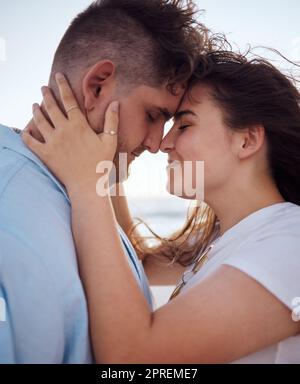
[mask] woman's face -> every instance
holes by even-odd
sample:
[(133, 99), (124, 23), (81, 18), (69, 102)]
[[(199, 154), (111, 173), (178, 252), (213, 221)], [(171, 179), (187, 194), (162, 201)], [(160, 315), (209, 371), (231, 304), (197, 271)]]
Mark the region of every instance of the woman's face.
[[(224, 124), (222, 111), (214, 102), (210, 93), (210, 87), (202, 85), (195, 85), (191, 92), (191, 97), (186, 96), (178, 112), (175, 117), (174, 125), (162, 142), (161, 150), (168, 153), (169, 157), (168, 176), (168, 184), (167, 188), (170, 193), (184, 198), (191, 199), (209, 200), (209, 196), (215, 191), (221, 191), (231, 181), (238, 163), (238, 157), (236, 153), (236, 148), (235, 137), (238, 133), (230, 129)], [(204, 164), (204, 171), (202, 171)]]

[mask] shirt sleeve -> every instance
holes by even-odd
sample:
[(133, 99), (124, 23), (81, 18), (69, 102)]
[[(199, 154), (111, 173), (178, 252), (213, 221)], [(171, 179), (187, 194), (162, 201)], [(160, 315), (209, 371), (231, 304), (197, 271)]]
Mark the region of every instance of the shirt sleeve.
[(0, 283), (0, 364), (7, 364), (14, 363), (16, 360), (13, 345), (12, 329), (12, 325), (8, 318), (7, 307), (6, 296), (3, 288)]
[[(5, 320), (0, 323), (0, 363), (58, 363), (63, 361), (64, 350), (63, 335), (63, 320), (61, 304), (46, 269), (36, 259), (34, 263), (29, 262), (33, 256), (33, 251), (12, 237), (2, 232), (0, 236), (1, 250), (0, 296), (5, 304), (6, 315)], [(7, 255), (18, 260), (17, 264), (9, 262)]]
[(19, 363), (91, 363), (87, 308), (85, 296), (78, 272), (75, 249), (70, 223), (70, 208), (63, 194), (53, 184), (51, 180), (33, 167), (23, 167), (15, 178), (7, 186), (1, 196), (0, 205), (0, 280), (1, 294), (6, 300), (6, 321), (0, 324), (0, 362)]
[(293, 303), (297, 297), (300, 297), (300, 245), (299, 236), (291, 230), (291, 233), (276, 233), (266, 236), (253, 239), (244, 243), (228, 258), (222, 262), (222, 263), (236, 268), (253, 278), (263, 286), (271, 293), (290, 309), (293, 310)]

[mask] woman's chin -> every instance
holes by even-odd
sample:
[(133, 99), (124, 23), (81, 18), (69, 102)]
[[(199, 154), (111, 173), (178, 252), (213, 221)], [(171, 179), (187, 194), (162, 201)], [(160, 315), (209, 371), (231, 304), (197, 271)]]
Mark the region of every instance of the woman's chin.
[(189, 200), (195, 200), (196, 196), (187, 196), (183, 193), (182, 188), (178, 186), (174, 186), (174, 184), (168, 181), (166, 188), (166, 191), (171, 195), (182, 199)]

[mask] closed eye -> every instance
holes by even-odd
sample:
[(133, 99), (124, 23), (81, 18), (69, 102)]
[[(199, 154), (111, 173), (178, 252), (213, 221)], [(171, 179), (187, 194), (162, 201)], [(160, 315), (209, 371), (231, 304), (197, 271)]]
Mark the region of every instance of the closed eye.
[(179, 126), (178, 129), (182, 131), (191, 126), (189, 125), (181, 125), (183, 126)]
[(152, 114), (148, 112), (147, 114), (147, 118), (150, 123), (155, 123), (158, 119), (158, 117), (153, 115)]

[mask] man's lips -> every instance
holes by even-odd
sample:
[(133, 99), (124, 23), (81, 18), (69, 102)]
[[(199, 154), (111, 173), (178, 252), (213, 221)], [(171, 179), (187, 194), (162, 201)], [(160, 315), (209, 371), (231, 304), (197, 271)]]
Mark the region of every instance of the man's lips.
[(138, 157), (143, 153), (145, 152), (145, 149), (140, 149), (142, 150), (138, 150), (131, 152), (133, 156), (134, 155), (136, 157)]
[(140, 156), (141, 155), (134, 152), (131, 152), (129, 162), (130, 164), (132, 162)]

